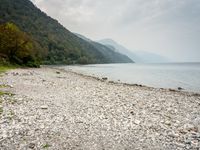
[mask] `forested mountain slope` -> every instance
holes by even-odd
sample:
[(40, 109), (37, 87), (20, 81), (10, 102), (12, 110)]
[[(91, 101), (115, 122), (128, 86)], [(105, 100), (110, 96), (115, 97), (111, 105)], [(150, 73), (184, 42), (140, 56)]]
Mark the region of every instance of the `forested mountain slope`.
[(42, 62), (46, 64), (60, 64), (83, 63), (113, 63), (120, 62), (118, 63), (133, 62), (129, 58), (125, 56), (115, 52), (108, 48), (106, 49), (102, 45), (98, 45), (98, 48), (89, 42), (82, 39), (78, 37), (64, 27), (56, 20), (48, 16), (39, 9), (31, 2), (28, 0), (0, 0), (0, 22), (1, 24), (9, 22), (14, 23), (21, 30), (29, 35), (34, 41), (40, 50), (40, 54)]

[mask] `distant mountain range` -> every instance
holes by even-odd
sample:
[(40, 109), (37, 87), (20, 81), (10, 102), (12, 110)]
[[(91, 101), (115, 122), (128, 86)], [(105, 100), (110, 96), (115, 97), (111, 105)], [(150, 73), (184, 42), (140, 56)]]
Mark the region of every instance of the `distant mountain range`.
[(140, 63), (157, 63), (168, 62), (169, 60), (165, 57), (154, 53), (143, 51), (132, 51), (119, 44), (113, 40), (111, 39), (103, 39), (99, 41), (98, 42), (107, 46), (107, 47), (114, 48), (115, 51), (118, 52), (122, 53), (122, 54), (126, 55), (137, 63), (137, 62)]
[[(0, 24), (4, 24), (10, 22), (16, 25), (21, 30), (29, 35), (40, 49), (42, 63), (47, 64), (74, 64), (78, 63), (82, 64), (95, 63), (127, 63), (134, 62), (130, 58), (125, 55), (121, 54), (118, 52), (102, 44), (84, 39), (74, 34), (61, 25), (58, 21), (48, 16), (34, 5), (31, 1), (27, 0), (0, 0)], [(0, 48), (0, 55), (3, 51)]]
[(80, 38), (81, 38), (86, 41), (88, 42), (96, 48), (103, 52), (104, 53), (106, 53), (106, 56), (104, 57), (110, 57), (110, 59), (115, 58), (112, 61), (115, 63), (119, 62), (119, 60), (123, 60), (125, 63), (127, 60), (131, 63), (132, 62), (133, 64), (134, 60), (134, 59), (129, 58), (126, 54), (119, 52), (121, 51), (116, 51), (115, 48), (109, 45), (106, 45), (102, 44), (99, 42), (94, 41), (88, 38), (83, 35), (77, 33), (73, 33), (76, 35)]
[(95, 42), (88, 38), (80, 34), (76, 33), (73, 34), (75, 34), (79, 37), (91, 43), (99, 45), (98, 44), (100, 43), (104, 45), (108, 48), (113, 50), (114, 51), (125, 55), (132, 59), (132, 61), (136, 62), (137, 63), (160, 63), (169, 62), (169, 60), (165, 57), (154, 53), (143, 51), (133, 51), (129, 50), (123, 46), (119, 44), (115, 41), (111, 39), (103, 39), (96, 42)]

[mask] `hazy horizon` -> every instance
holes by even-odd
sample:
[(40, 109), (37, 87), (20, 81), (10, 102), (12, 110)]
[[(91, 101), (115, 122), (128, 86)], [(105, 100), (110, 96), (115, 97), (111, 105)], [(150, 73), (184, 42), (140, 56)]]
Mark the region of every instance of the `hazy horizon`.
[(106, 38), (110, 38), (132, 51), (145, 51), (158, 54), (166, 57), (175, 62), (200, 62), (200, 41), (199, 43), (200, 35), (200, 1), (196, 0), (181, 0), (183, 1), (175, 0), (124, 0), (123, 2), (119, 0), (100, 0), (102, 1), (86, 0), (31, 0), (33, 3), (48, 15), (56, 19), (69, 30), (83, 35), (93, 40), (97, 41)]

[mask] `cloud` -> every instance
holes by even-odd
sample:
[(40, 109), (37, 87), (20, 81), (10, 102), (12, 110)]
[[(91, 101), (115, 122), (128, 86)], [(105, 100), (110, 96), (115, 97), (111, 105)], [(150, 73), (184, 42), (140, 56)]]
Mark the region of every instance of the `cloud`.
[(132, 50), (143, 50), (153, 52), (167, 56), (177, 61), (200, 61), (200, 42), (197, 40), (200, 39), (200, 0), (122, 0), (50, 0), (32, 0), (38, 7), (47, 13), (47, 14), (61, 22), (65, 27), (74, 32), (77, 32), (85, 35), (92, 39), (111, 38), (119, 42)]

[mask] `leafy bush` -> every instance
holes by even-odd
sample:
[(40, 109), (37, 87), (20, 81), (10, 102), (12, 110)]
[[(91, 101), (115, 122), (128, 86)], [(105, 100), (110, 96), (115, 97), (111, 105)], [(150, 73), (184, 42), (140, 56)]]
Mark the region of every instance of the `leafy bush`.
[(7, 23), (5, 24), (1, 24), (0, 27), (0, 55), (1, 59), (0, 60), (5, 63), (6, 62), (8, 61), (12, 63), (13, 64), (25, 65), (30, 66), (39, 66), (35, 64), (38, 64), (36, 60), (39, 59), (36, 57), (36, 53), (37, 51), (35, 49), (34, 42), (26, 33), (21, 31), (15, 24), (11, 23)]

